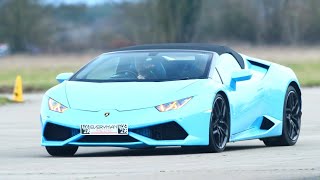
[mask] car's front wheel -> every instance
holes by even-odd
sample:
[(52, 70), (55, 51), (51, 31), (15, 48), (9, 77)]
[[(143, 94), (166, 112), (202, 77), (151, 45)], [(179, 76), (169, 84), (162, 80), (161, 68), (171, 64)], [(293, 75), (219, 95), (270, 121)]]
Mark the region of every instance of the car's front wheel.
[(230, 131), (230, 112), (229, 107), (227, 101), (221, 94), (217, 94), (214, 101), (211, 116), (209, 132), (209, 143), (208, 150), (211, 152), (221, 152), (224, 150), (229, 139)]
[(78, 148), (78, 146), (46, 146), (46, 149), (48, 153), (52, 156), (72, 156), (77, 152)]

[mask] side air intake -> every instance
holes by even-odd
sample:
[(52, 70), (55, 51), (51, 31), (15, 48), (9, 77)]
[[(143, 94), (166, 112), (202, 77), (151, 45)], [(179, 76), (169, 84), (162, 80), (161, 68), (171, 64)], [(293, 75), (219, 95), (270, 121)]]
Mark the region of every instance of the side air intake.
[(268, 130), (274, 126), (274, 123), (267, 118), (265, 117), (264, 116), (261, 124), (260, 129), (264, 130)]

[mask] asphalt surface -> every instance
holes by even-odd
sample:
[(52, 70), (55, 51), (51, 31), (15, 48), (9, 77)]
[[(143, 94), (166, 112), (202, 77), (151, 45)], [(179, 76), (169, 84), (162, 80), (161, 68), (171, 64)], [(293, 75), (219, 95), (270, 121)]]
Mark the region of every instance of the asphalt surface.
[(80, 147), (75, 157), (62, 158), (50, 157), (40, 143), (40, 128), (39, 113), (41, 94), (26, 95), (26, 102), (22, 104), (12, 104), (0, 107), (0, 180), (13, 179), (123, 179), (196, 179), (320, 179), (320, 118), (318, 118), (320, 97), (320, 88), (303, 89), (303, 106), (302, 129), (298, 143), (294, 146), (288, 147), (265, 147), (261, 141), (257, 140), (246, 141), (229, 144), (224, 152), (219, 154), (190, 152), (184, 151), (179, 148), (158, 148), (154, 150), (130, 150), (122, 148), (98, 147)]

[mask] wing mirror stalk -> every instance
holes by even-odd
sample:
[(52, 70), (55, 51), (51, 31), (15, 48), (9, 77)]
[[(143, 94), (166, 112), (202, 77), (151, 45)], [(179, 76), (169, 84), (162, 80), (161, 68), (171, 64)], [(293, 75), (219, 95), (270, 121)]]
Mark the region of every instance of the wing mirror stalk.
[(240, 70), (238, 71), (234, 71), (231, 76), (230, 87), (232, 90), (236, 90), (236, 83), (240, 81), (245, 81), (251, 79), (252, 75), (252, 73), (248, 70)]

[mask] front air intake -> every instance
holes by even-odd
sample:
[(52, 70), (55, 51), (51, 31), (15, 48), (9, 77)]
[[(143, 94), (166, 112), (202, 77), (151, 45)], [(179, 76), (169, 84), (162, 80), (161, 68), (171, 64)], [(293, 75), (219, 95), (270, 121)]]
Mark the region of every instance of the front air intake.
[(138, 142), (138, 141), (130, 136), (126, 135), (87, 135), (78, 140), (78, 142), (95, 143), (123, 143), (134, 142)]
[(45, 140), (54, 141), (63, 141), (68, 139), (75, 135), (80, 133), (81, 132), (77, 129), (67, 127), (51, 123), (47, 123), (45, 127), (43, 136), (47, 139)]
[(188, 134), (178, 123), (174, 122), (170, 122), (168, 123), (167, 123), (151, 126), (150, 127), (140, 128), (132, 130), (132, 132), (136, 133), (143, 136), (156, 140), (184, 140), (188, 135)]

